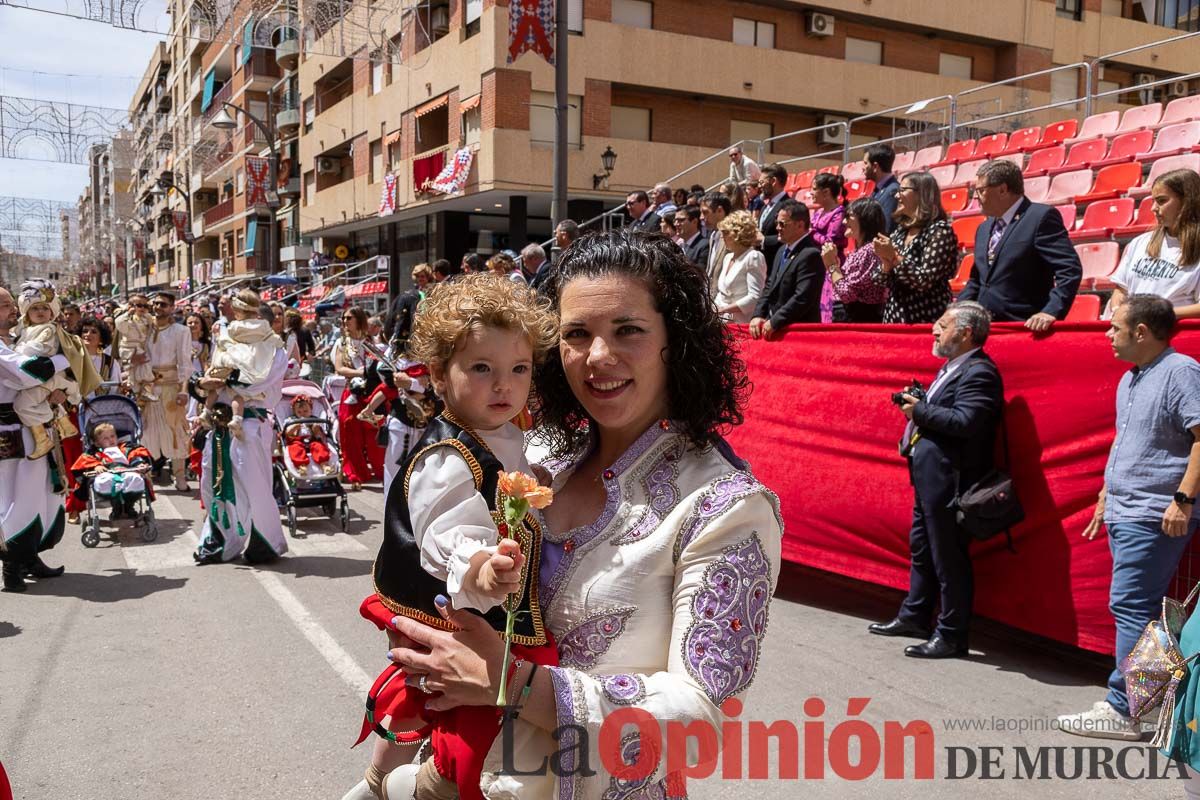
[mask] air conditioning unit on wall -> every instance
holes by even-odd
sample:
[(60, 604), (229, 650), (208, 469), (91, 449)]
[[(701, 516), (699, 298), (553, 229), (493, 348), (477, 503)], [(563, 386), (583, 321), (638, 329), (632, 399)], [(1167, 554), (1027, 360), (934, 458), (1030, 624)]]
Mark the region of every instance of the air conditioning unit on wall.
[[(817, 138), (818, 144), (827, 145), (837, 145), (841, 146), (846, 144), (846, 129), (840, 126), (823, 128), (817, 132)], [(836, 125), (837, 123), (846, 122), (848, 118), (830, 115), (825, 115), (822, 119), (822, 125)]]
[(806, 16), (806, 32), (808, 36), (817, 37), (830, 37), (834, 35), (834, 25), (835, 19), (832, 15), (815, 12), (809, 12)]
[(336, 159), (328, 158), (318, 158), (316, 161), (316, 172), (319, 174), (334, 174), (340, 172), (340, 165)]
[(1172, 97), (1183, 97), (1189, 95), (1190, 91), (1190, 83), (1186, 80), (1177, 80), (1168, 85), (1168, 95)]

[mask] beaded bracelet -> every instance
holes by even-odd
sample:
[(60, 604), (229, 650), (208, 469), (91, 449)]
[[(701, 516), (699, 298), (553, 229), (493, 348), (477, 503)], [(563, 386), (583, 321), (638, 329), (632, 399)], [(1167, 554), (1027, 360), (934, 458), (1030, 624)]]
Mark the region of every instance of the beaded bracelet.
[[(521, 667), (526, 663), (524, 659), (517, 658), (512, 663), (509, 668), (507, 683), (510, 687), (514, 685), (514, 678)], [(506, 704), (509, 698), (505, 698)]]
[(521, 690), (520, 697), (520, 702), (516, 704), (512, 719), (514, 721), (519, 718), (520, 710), (524, 705), (531, 693), (533, 680), (538, 668), (536, 663), (531, 662), (531, 669), (524, 685)]

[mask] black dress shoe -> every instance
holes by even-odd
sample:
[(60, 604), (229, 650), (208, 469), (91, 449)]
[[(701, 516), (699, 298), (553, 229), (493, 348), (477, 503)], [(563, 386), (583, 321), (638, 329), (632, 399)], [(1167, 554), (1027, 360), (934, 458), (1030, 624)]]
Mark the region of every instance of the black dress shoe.
[(3, 592), (16, 593), (25, 592), (27, 588), (22, 575), (22, 565), (15, 562), (5, 561), (2, 568), (3, 588)]
[(56, 568), (51, 568), (43, 562), (40, 558), (35, 556), (34, 559), (28, 562), (24, 566), (26, 575), (39, 579), (55, 578), (64, 574), (65, 570), (65, 566), (60, 566)]
[(906, 656), (915, 658), (936, 659), (965, 657), (970, 653), (966, 644), (954, 644), (936, 634), (926, 642), (918, 645), (913, 645), (906, 647), (904, 652)]
[(931, 635), (929, 630), (917, 624), (903, 621), (897, 618), (887, 623), (873, 623), (868, 626), (868, 631), (873, 634), (884, 636), (899, 636), (926, 639)]

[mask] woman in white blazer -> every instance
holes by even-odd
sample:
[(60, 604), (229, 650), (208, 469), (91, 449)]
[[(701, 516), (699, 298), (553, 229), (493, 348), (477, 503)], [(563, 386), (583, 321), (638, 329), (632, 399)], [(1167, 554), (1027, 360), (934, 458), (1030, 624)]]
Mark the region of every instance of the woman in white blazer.
[(717, 280), (715, 300), (718, 311), (727, 322), (748, 324), (766, 284), (767, 267), (763, 253), (755, 248), (758, 235), (757, 225), (749, 212), (739, 211), (727, 216), (718, 226), (727, 250)]

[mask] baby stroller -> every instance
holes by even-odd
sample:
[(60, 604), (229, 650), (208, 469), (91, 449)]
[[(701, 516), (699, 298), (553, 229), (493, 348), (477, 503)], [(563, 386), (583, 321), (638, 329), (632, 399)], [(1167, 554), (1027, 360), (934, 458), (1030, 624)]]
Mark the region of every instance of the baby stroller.
[[(142, 424), (139, 409), (135, 401), (122, 395), (105, 393), (83, 401), (78, 410), (79, 426), (85, 442), (85, 452), (92, 452), (90, 444), (94, 428), (101, 423), (110, 423), (116, 430), (119, 442), (138, 446), (142, 433)], [(134, 526), (143, 542), (152, 542), (158, 538), (158, 528), (151, 505), (153, 497), (150, 480), (145, 480), (143, 490), (136, 495), (134, 510)], [(94, 481), (89, 480), (87, 490), (87, 507), (82, 523), (83, 532), (80, 540), (85, 547), (95, 548), (100, 540), (100, 518), (97, 507), (97, 495)]]
[[(274, 411), (276, 439), (276, 455), (274, 467), (274, 489), (278, 505), (285, 510), (290, 535), (296, 536), (296, 508), (320, 507), (325, 515), (331, 517), (338, 516), (342, 531), (347, 529), (349, 507), (347, 495), (340, 481), (340, 455), (334, 437), (335, 419), (327, 399), (319, 386), (308, 380), (295, 379), (283, 381), (281, 400)], [(322, 430), (330, 453), (330, 460), (321, 466), (311, 460), (305, 465), (295, 464), (286, 445), (286, 435), (292, 427), (301, 424)], [(304, 418), (293, 417), (292, 402), (298, 396), (308, 397), (312, 404), (312, 416)]]

